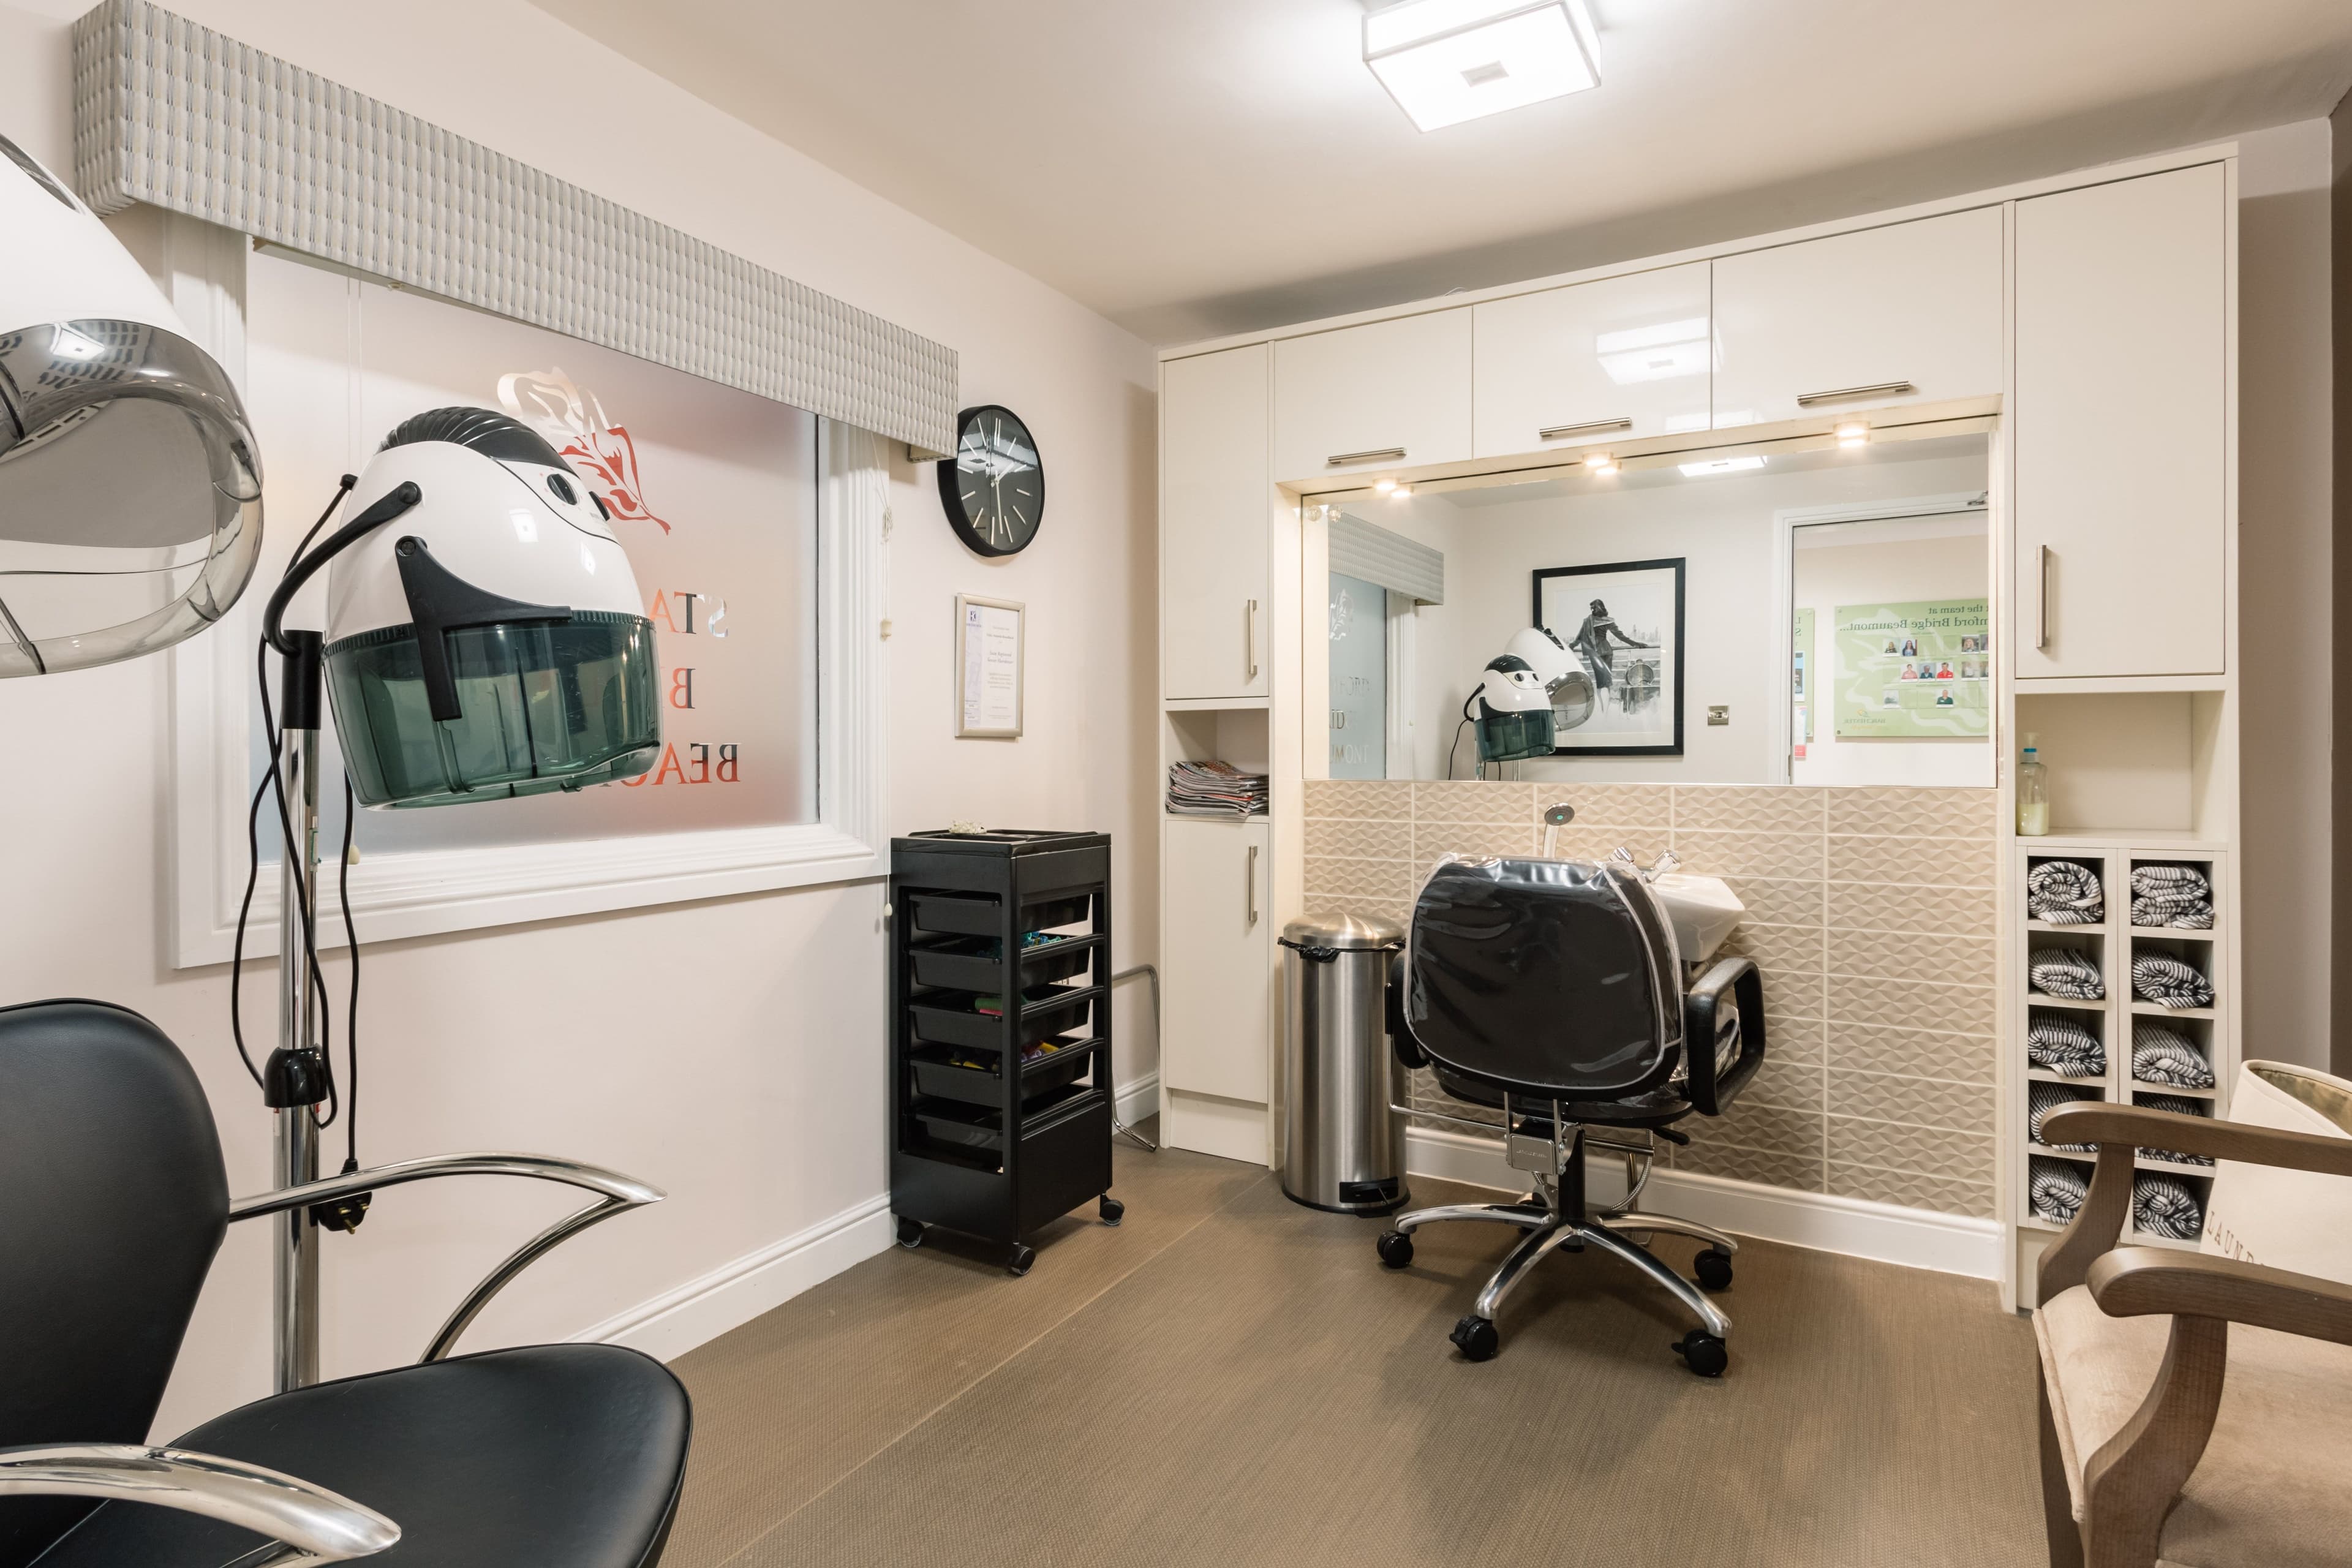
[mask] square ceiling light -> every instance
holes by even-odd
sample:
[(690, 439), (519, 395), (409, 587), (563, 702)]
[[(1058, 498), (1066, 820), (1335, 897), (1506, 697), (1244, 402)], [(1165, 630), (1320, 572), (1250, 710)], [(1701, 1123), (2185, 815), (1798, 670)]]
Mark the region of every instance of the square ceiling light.
[(1364, 61), (1420, 130), (1425, 132), (1599, 86), (1599, 42), (1585, 0), (1403, 0), (1369, 12), (1364, 20)]

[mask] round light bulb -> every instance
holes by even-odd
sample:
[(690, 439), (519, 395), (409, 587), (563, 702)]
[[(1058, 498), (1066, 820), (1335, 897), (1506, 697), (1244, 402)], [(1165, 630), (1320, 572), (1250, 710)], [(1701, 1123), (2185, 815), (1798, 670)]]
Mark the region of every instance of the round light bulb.
[(1386, 494), (1390, 493), (1397, 488), (1395, 480), (1383, 479), (1375, 482), (1374, 488), (1377, 493)]

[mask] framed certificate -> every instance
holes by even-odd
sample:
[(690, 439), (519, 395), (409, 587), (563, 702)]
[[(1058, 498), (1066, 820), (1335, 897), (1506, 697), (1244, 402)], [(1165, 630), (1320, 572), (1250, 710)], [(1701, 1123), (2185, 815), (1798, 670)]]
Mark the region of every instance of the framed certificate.
[(1023, 731), (1024, 605), (961, 594), (955, 598), (958, 720), (956, 732), (959, 738), (1019, 738)]

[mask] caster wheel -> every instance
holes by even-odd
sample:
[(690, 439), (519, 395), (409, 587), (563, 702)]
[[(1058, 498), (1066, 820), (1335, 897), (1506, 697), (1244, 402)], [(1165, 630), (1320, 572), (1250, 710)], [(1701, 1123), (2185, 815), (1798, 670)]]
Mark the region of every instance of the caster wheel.
[(1701, 1288), (1711, 1292), (1720, 1291), (1730, 1288), (1734, 1279), (1733, 1261), (1729, 1254), (1711, 1247), (1699, 1253), (1695, 1259), (1695, 1273), (1696, 1281)]
[(1035, 1260), (1034, 1249), (1024, 1244), (1015, 1244), (1011, 1251), (1006, 1266), (1008, 1275), (1016, 1278), (1026, 1276)]
[(1402, 1269), (1411, 1265), (1414, 1253), (1414, 1247), (1411, 1235), (1390, 1230), (1379, 1237), (1376, 1242), (1376, 1249), (1381, 1261), (1385, 1268), (1391, 1269)]
[(1670, 1347), (1684, 1358), (1690, 1371), (1698, 1375), (1709, 1378), (1721, 1377), (1727, 1366), (1727, 1353), (1723, 1341), (1699, 1330), (1693, 1330), (1683, 1339)]
[(924, 1239), (925, 1228), (923, 1223), (902, 1217), (897, 1220), (896, 1237), (898, 1246), (910, 1250), (919, 1247)]
[(1121, 1223), (1125, 1210), (1121, 1201), (1106, 1194), (1100, 1197), (1098, 1204), (1098, 1215), (1106, 1226), (1116, 1226)]
[(1489, 1320), (1472, 1315), (1460, 1319), (1449, 1337), (1467, 1361), (1483, 1362), (1492, 1359), (1499, 1349), (1499, 1337), (1494, 1323)]

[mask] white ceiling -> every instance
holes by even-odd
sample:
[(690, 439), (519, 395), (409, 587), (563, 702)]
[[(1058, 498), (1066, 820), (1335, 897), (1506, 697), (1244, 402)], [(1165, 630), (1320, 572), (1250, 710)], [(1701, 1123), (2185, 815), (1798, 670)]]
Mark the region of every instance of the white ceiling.
[(1502, 282), (1899, 205), (2326, 114), (2352, 84), (2352, 3), (2324, 0), (1592, 0), (1605, 54), (1601, 89), (1423, 135), (1360, 63), (1357, 0), (567, 0), (534, 4), (827, 165), (1159, 342), (1179, 342)]

